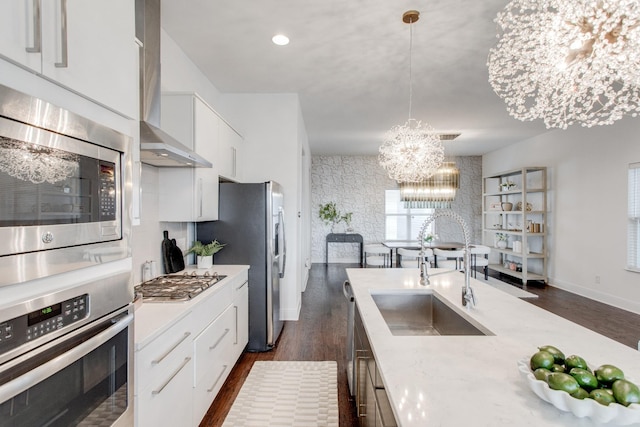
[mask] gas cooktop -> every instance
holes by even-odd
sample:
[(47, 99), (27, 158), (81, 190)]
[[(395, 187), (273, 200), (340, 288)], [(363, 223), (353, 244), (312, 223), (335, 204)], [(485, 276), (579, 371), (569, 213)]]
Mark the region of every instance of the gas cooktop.
[(211, 274), (207, 272), (202, 275), (197, 274), (195, 271), (190, 273), (175, 274), (160, 276), (145, 282), (135, 287), (135, 291), (137, 295), (141, 295), (144, 302), (178, 302), (187, 301), (192, 299), (211, 287), (218, 282), (226, 277), (225, 275), (219, 275), (215, 272)]

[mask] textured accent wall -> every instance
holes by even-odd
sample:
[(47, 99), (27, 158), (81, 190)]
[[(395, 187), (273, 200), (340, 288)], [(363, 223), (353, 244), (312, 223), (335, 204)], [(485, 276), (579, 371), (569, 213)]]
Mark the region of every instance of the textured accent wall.
[[(325, 239), (327, 234), (331, 232), (331, 226), (324, 224), (318, 216), (319, 206), (332, 201), (336, 203), (338, 209), (343, 212), (353, 212), (352, 227), (356, 233), (362, 234), (365, 244), (384, 241), (385, 216), (384, 212), (385, 190), (398, 188), (396, 182), (388, 178), (384, 170), (378, 165), (377, 156), (312, 156), (311, 173), (312, 256), (312, 263), (325, 263)], [(473, 241), (481, 241), (482, 177), (482, 158), (478, 156), (471, 157), (459, 157), (455, 159), (460, 171), (461, 187), (451, 208), (462, 215), (470, 227)], [(356, 244), (332, 243), (329, 252), (329, 262), (343, 263), (358, 262), (358, 248)], [(462, 241), (462, 233), (457, 225), (450, 223), (448, 219), (438, 219), (436, 225), (438, 235), (442, 241)]]

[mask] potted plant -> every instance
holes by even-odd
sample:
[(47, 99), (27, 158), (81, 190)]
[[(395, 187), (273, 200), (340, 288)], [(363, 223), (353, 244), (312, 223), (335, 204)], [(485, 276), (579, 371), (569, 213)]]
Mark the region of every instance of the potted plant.
[(514, 182), (510, 181), (508, 181), (501, 183), (499, 186), (502, 192), (503, 191), (507, 191), (511, 190), (516, 187), (516, 184)]
[(495, 237), (496, 239), (496, 247), (498, 248), (505, 249), (507, 246), (507, 241), (508, 235), (505, 233), (496, 233)]
[(431, 245), (432, 242), (433, 244), (433, 241), (438, 239), (438, 236), (435, 234), (430, 233), (424, 236), (424, 243), (427, 245)]
[(349, 227), (352, 220), (352, 212), (348, 212), (343, 214), (338, 210), (335, 202), (329, 202), (323, 205), (320, 205), (319, 210), (319, 218), (322, 219), (324, 223), (328, 225), (331, 224), (333, 233), (336, 225), (343, 221), (347, 224), (347, 227)]
[(213, 263), (213, 255), (221, 250), (225, 245), (225, 244), (220, 243), (216, 240), (215, 240), (208, 244), (204, 244), (199, 241), (194, 242), (193, 246), (186, 253), (194, 253), (197, 258), (197, 269), (207, 269), (212, 267)]

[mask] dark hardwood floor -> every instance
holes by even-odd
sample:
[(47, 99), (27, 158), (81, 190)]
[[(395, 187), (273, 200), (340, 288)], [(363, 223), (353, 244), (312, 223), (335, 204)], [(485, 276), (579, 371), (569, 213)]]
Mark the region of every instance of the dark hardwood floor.
[[(302, 306), (300, 318), (297, 322), (287, 321), (275, 349), (264, 353), (244, 353), (233, 369), (207, 414), (201, 423), (200, 427), (214, 427), (221, 426), (230, 408), (253, 364), (257, 360), (335, 360), (338, 364), (338, 391), (340, 427), (357, 426), (357, 420), (354, 407), (349, 398), (345, 365), (347, 302), (342, 293), (342, 283), (347, 279), (345, 268), (359, 266), (343, 264), (312, 264), (308, 285), (302, 296)], [(548, 286), (529, 284), (525, 290), (539, 295), (538, 299), (524, 299), (528, 302), (550, 311), (631, 347), (636, 349), (640, 335), (640, 315), (622, 310)], [(512, 283), (516, 286), (522, 287), (521, 283)], [(507, 277), (498, 277), (506, 281)]]

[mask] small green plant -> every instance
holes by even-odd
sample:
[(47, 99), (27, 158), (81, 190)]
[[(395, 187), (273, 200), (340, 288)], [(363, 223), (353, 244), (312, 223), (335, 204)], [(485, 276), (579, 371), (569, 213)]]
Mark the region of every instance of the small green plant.
[(428, 233), (424, 238), (424, 242), (428, 244), (432, 243), (434, 240), (438, 239), (438, 236), (436, 234)]
[(502, 191), (506, 191), (510, 190), (515, 187), (516, 187), (516, 184), (514, 182), (510, 181), (507, 181), (500, 184)]
[(194, 242), (193, 246), (186, 253), (193, 253), (199, 256), (209, 256), (213, 255), (221, 250), (225, 245), (220, 243), (216, 240), (208, 244), (204, 244), (199, 241)]
[(499, 241), (506, 241), (508, 237), (508, 235), (504, 233), (496, 233), (496, 239)]
[(337, 224), (343, 221), (349, 226), (350, 226), (352, 219), (353, 212), (342, 213), (338, 210), (335, 202), (329, 202), (323, 205), (320, 205), (319, 210), (319, 218), (322, 219), (325, 224)]

